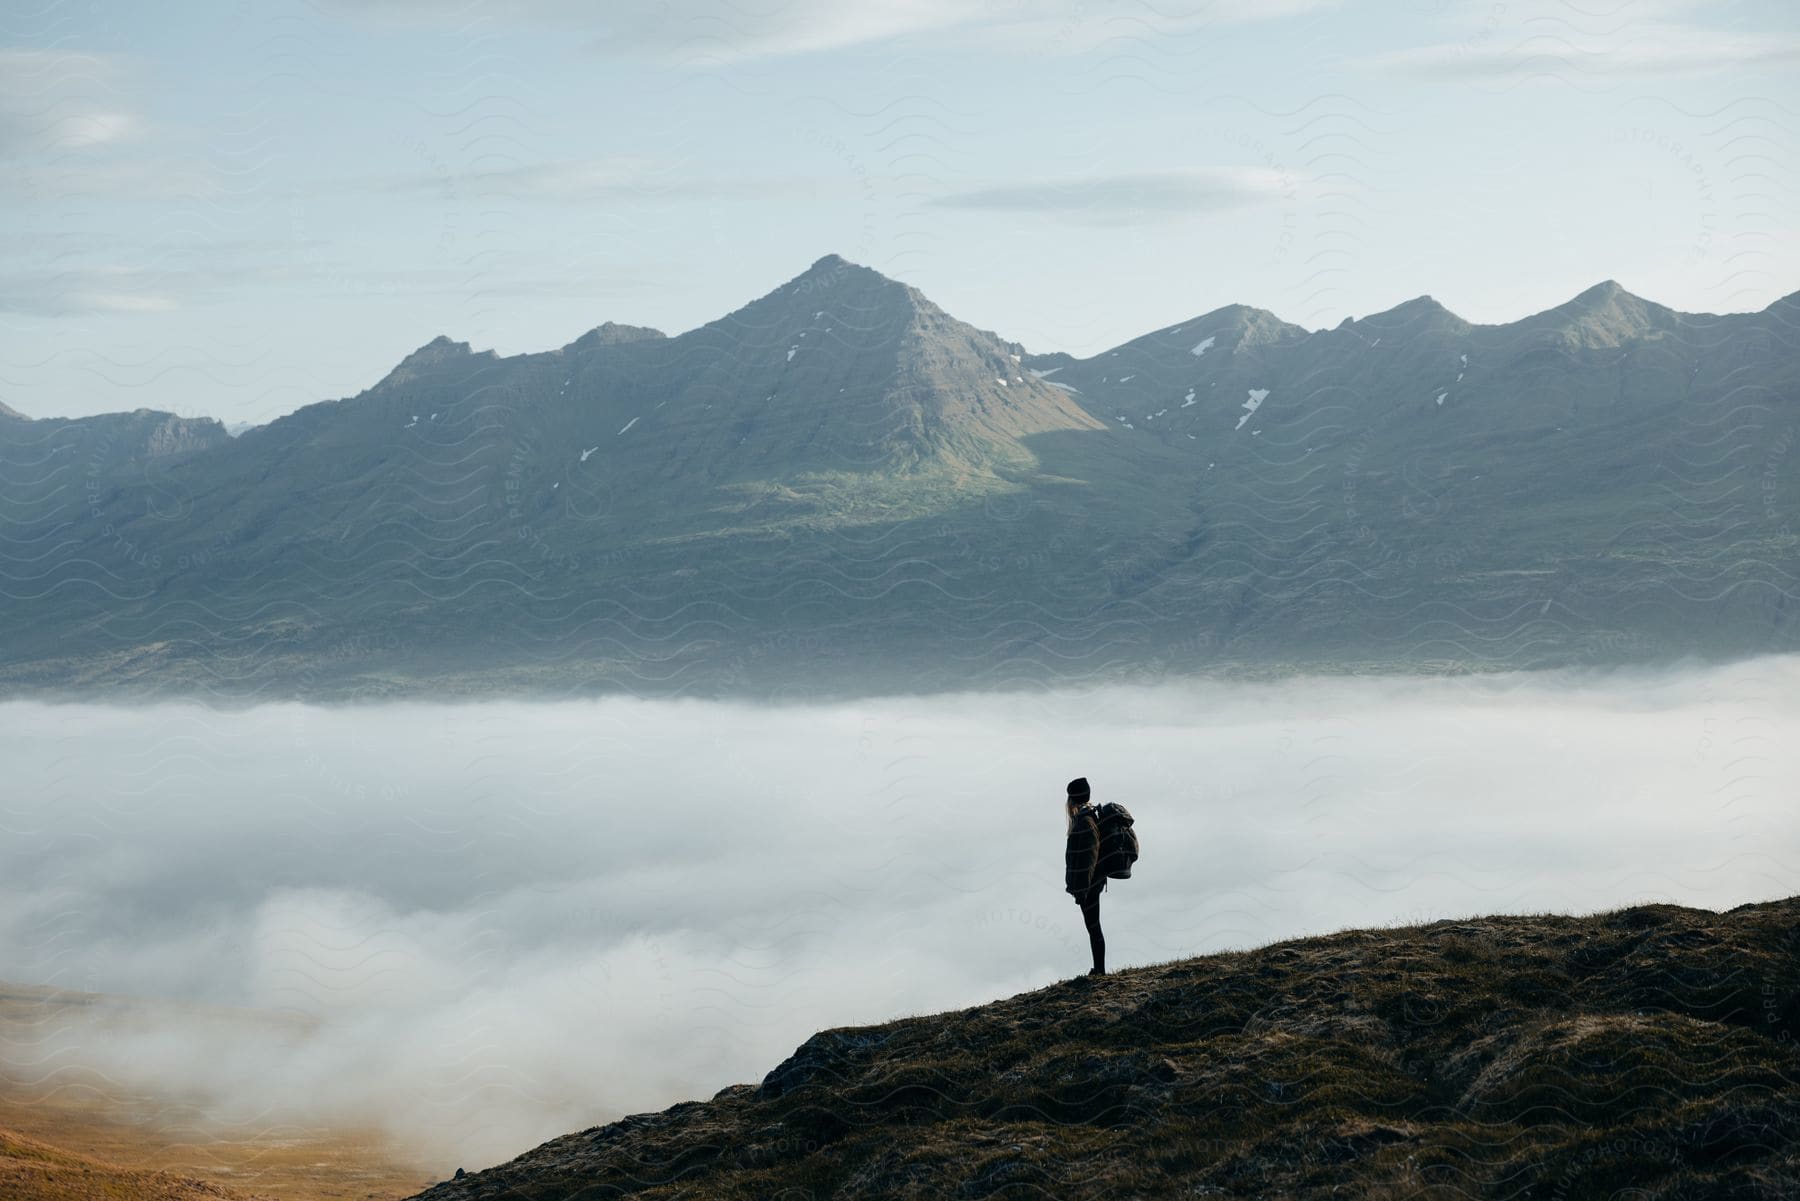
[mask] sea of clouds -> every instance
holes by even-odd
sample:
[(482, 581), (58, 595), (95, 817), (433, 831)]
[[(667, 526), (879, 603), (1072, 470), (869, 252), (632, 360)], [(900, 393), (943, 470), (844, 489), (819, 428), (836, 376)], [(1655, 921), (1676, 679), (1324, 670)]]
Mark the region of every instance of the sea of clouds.
[(1353, 927), (1502, 912), (1587, 912), (1653, 900), (1714, 909), (1794, 894), (1800, 865), (1800, 656), (1714, 667), (1449, 678), (1303, 678), (1264, 684), (1184, 682), (1027, 695), (959, 695), (815, 707), (617, 700), (318, 708), (0, 704), (0, 980), (249, 1009), (291, 1020), (231, 1019), (178, 1006), (103, 1008), (0, 1042), (0, 1069), (41, 1083), (76, 1070), (201, 1106), (227, 1120), (373, 1125), (439, 1174), (498, 1162), (555, 1135), (759, 1079), (815, 1030), (979, 1004), (1083, 974), (1090, 963), (1079, 911), (1062, 889), (1064, 783), (1078, 774), (1135, 814), (1144, 852), (1133, 880), (1112, 883), (1101, 905), (1112, 969)]

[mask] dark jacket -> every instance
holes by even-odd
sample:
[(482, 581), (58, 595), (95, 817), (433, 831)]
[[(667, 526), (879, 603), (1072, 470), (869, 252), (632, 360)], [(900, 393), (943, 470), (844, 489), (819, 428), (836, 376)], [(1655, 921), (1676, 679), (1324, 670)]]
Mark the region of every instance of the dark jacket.
[(1076, 812), (1069, 832), (1065, 855), (1065, 891), (1076, 896), (1081, 895), (1101, 879), (1097, 873), (1100, 848), (1099, 830), (1096, 812), (1092, 805), (1085, 805)]

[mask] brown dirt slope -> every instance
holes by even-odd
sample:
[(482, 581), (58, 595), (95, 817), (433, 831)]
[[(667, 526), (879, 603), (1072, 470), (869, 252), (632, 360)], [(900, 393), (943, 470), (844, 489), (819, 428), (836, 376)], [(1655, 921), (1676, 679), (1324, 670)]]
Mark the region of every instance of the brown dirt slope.
[(425, 1191), (426, 1201), (643, 1199), (1289, 1197), (1553, 1199), (1616, 1196), (1658, 1201), (1800, 1198), (1800, 897), (1715, 912), (1655, 904), (1591, 916), (1505, 916), (1345, 933), (1083, 977), (972, 1009), (816, 1034), (761, 1082), (556, 1139), (508, 1163)]
[[(88, 1192), (49, 1191), (42, 1155), (12, 1157), (37, 1175), (0, 1176), (0, 1201), (86, 1196), (132, 1198), (188, 1195), (129, 1191), (156, 1182), (222, 1181), (236, 1192), (207, 1195), (273, 1196), (285, 1201), (385, 1201), (414, 1191), (429, 1177), (379, 1131), (273, 1121), (265, 1114), (223, 1115), (163, 1093), (133, 1089), (71, 1055), (71, 1031), (105, 1037), (113, 1029), (143, 1029), (164, 1021), (212, 1023), (215, 1029), (251, 1029), (296, 1036), (310, 1026), (307, 1020), (285, 1014), (0, 982), (0, 1136), (56, 1153), (89, 1170), (79, 1182)], [(29, 1178), (40, 1191), (21, 1191)]]
[(9, 1201), (260, 1201), (259, 1195), (243, 1193), (212, 1183), (162, 1172), (133, 1169), (67, 1152), (11, 1132), (0, 1130), (0, 1196)]

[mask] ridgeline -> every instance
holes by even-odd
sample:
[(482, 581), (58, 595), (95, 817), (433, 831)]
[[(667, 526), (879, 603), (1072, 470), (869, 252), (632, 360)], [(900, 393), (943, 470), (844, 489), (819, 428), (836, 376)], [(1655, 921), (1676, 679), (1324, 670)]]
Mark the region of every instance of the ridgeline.
[(1716, 912), (1655, 904), (1586, 917), (1507, 916), (1348, 932), (1082, 977), (967, 1010), (817, 1033), (761, 1082), (555, 1139), (508, 1163), (427, 1189), (420, 1201), (668, 1199), (1294, 1197), (1551, 1199), (1626, 1196), (1642, 1200), (1800, 1197), (1800, 897)]
[(559, 348), (503, 357), (439, 336), (356, 396), (317, 402), (233, 438), (219, 422), (151, 412), (33, 420), (0, 411), (0, 520), (11, 550), (0, 568), (8, 635), (0, 644), (0, 695), (79, 699), (336, 700), (602, 695), (807, 700), (1212, 676), (1455, 672), (1731, 660), (1800, 649), (1800, 291), (1754, 314), (1681, 314), (1602, 282), (1554, 309), (1501, 325), (1470, 324), (1427, 296), (1314, 332), (1247, 305), (1225, 305), (1086, 358), (1039, 353), (956, 319), (909, 285), (833, 255), (722, 318), (676, 336), (611, 322)]

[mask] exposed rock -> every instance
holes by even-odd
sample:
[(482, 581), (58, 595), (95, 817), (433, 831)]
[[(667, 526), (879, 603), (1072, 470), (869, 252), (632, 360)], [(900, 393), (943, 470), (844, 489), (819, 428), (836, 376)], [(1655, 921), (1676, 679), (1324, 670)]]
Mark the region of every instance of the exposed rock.
[(829, 1086), (839, 1082), (853, 1065), (868, 1058), (862, 1053), (885, 1043), (887, 1035), (855, 1030), (830, 1030), (815, 1034), (792, 1055), (768, 1074), (756, 1091), (756, 1098), (764, 1100), (779, 1097), (804, 1085), (819, 1083)]

